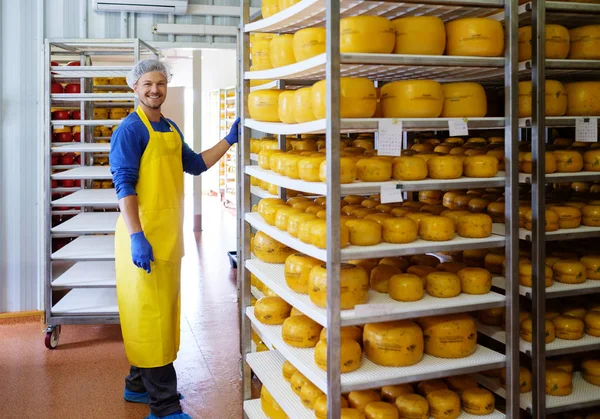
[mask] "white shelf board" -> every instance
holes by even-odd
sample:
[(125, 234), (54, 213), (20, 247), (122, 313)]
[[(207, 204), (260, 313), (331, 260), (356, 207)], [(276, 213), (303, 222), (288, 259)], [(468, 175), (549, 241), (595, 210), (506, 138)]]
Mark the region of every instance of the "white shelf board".
[[(546, 125), (548, 128), (571, 127), (575, 127), (577, 116), (559, 116), (555, 117), (546, 117), (545, 120)], [(526, 118), (519, 118), (519, 128), (531, 128), (533, 124), (531, 116)], [(600, 126), (600, 120), (599, 123)]]
[(51, 178), (56, 180), (67, 179), (102, 179), (106, 180), (108, 179), (112, 179), (112, 175), (109, 166), (82, 166), (77, 168), (68, 170), (61, 172), (52, 174)]
[[(458, 179), (449, 179), (445, 180), (427, 179), (419, 181), (409, 181), (393, 180), (382, 182), (365, 182), (357, 181), (347, 184), (342, 184), (340, 191), (342, 195), (357, 194), (369, 194), (380, 193), (381, 189), (384, 185), (399, 185), (403, 191), (440, 190), (446, 190), (476, 188), (503, 187), (505, 183), (505, 176), (504, 172), (498, 172), (497, 176), (490, 178), (474, 178), (462, 177)], [(267, 170), (255, 165), (245, 167), (246, 174), (285, 188), (321, 195), (326, 195), (327, 188), (327, 184), (323, 182), (310, 182), (299, 179), (293, 179), (279, 174), (271, 170)]]
[(115, 265), (114, 261), (92, 261), (90, 262), (78, 262), (57, 278), (52, 283), (52, 288), (87, 288), (110, 287), (116, 287), (116, 278)]
[(278, 198), (278, 195), (273, 195), (268, 192), (257, 186), (251, 186), (251, 194), (252, 194), (260, 198)]
[(110, 143), (76, 143), (68, 143), (67, 145), (57, 146), (52, 146), (52, 152), (62, 153), (73, 152), (89, 152), (108, 153), (110, 150)]
[(100, 236), (80, 236), (52, 254), (51, 259), (56, 260), (96, 261), (103, 261), (114, 260), (115, 254), (115, 239), (114, 235), (102, 235)]
[(119, 125), (123, 120), (118, 120), (113, 120), (52, 120), (51, 123), (53, 127), (68, 126), (110, 126)]
[[(402, 121), (404, 131), (449, 130), (449, 121), (456, 118), (346, 118), (340, 120), (341, 128), (341, 133), (358, 132), (377, 132), (380, 121), (393, 120)], [(246, 127), (265, 133), (284, 135), (290, 135), (314, 133), (324, 133), (326, 130), (326, 119), (321, 119), (304, 123), (294, 124), (286, 124), (279, 122), (263, 122), (246, 118), (244, 123)], [(485, 117), (481, 118), (468, 118), (468, 128), (471, 130), (484, 129), (499, 129), (504, 127), (505, 120), (501, 117)]]
[[(391, 19), (401, 17), (427, 15), (438, 16), (445, 20), (452, 20), (457, 18), (485, 16), (494, 12), (498, 9), (503, 8), (502, 2), (498, 0), (466, 1), (452, 1), (440, 0), (436, 2), (439, 6), (433, 7), (427, 4), (411, 3), (400, 3), (358, 0), (340, 0), (340, 18), (361, 15), (379, 15)], [(265, 32), (292, 33), (303, 28), (320, 26), (325, 27), (326, 9), (324, 0), (303, 0), (272, 16), (245, 25), (244, 32)]]
[[(412, 302), (400, 302), (394, 300), (387, 294), (369, 290), (369, 296), (368, 305), (362, 305), (357, 309), (341, 311), (341, 320), (342, 326), (357, 325), (361, 324), (404, 319), (412, 319), (420, 317), (479, 310), (495, 307), (503, 307), (505, 303), (505, 296), (492, 292), (482, 295), (469, 295), (463, 293), (453, 298), (438, 298), (426, 295), (420, 301)], [(287, 286), (284, 275), (284, 264), (269, 264), (256, 259), (246, 260), (246, 267), (274, 292), (293, 306), (320, 324), (325, 327), (327, 323), (327, 313), (326, 309), (319, 307), (312, 302), (307, 294), (296, 293)]]
[(247, 400), (243, 402), (243, 406), (244, 412), (248, 419), (270, 419), (263, 411), (261, 405), (261, 399), (254, 399), (252, 400)]
[[(459, 359), (445, 359), (424, 355), (421, 361), (413, 366), (405, 367), (388, 367), (380, 366), (370, 361), (363, 355), (362, 365), (357, 371), (341, 374), (341, 384), (343, 393), (351, 391), (437, 378), (442, 378), (447, 376), (471, 373), (501, 367), (505, 365), (506, 356), (479, 345), (475, 353), (468, 357)], [(282, 325), (267, 326), (261, 323), (255, 318), (253, 308), (249, 307), (246, 312), (256, 330), (260, 330), (277, 349), (290, 362), (305, 376), (325, 393), (327, 393), (327, 374), (314, 363), (314, 348), (297, 348), (287, 345), (282, 338)]]
[(264, 297), (264, 293), (254, 286), (251, 286), (251, 293), (257, 300), (263, 297)]
[(54, 105), (57, 102), (69, 102), (92, 101), (122, 101), (126, 100), (135, 101), (135, 93), (57, 93), (55, 94), (51, 94), (51, 99)]
[(117, 297), (115, 288), (106, 288), (94, 289), (78, 288), (70, 291), (57, 303), (51, 308), (51, 313), (55, 315), (78, 315), (91, 314), (98, 315), (102, 314), (113, 315), (118, 315), (118, 308)]
[[(585, 334), (583, 338), (578, 340), (568, 340), (556, 338), (554, 341), (546, 344), (546, 356), (555, 356), (595, 350), (600, 349), (600, 337), (596, 337)], [(477, 331), (501, 343), (506, 344), (506, 331), (499, 327), (486, 325), (477, 320)], [(520, 338), (519, 348), (521, 352), (529, 356), (532, 356), (532, 343), (524, 340)]]
[(248, 354), (246, 360), (252, 370), (257, 376), (283, 410), (290, 418), (299, 419), (314, 419), (314, 413), (303, 405), (299, 396), (294, 393), (289, 383), (283, 378), (282, 369), (285, 359), (283, 355), (277, 350)]
[[(573, 392), (567, 396), (546, 396), (546, 414), (553, 414), (578, 409), (582, 409), (595, 406), (600, 405), (600, 387), (586, 382), (582, 377), (581, 372), (575, 372), (573, 375)], [(476, 377), (479, 383), (502, 398), (506, 398), (506, 391), (498, 379), (496, 379), (477, 374)], [(532, 391), (520, 394), (520, 407), (531, 412), (533, 404), (533, 396)]]
[(62, 198), (60, 198), (51, 202), (53, 206), (82, 206), (105, 207), (118, 207), (118, 200), (115, 189), (111, 188), (112, 189), (81, 189)]
[[(581, 225), (579, 227), (568, 229), (561, 229), (549, 232), (545, 232), (545, 237), (546, 241), (554, 241), (563, 240), (580, 239), (594, 237), (600, 237), (600, 227), (593, 227)], [(532, 231), (523, 228), (519, 228), (519, 238), (522, 240), (531, 241)], [(494, 223), (492, 231), (494, 235), (505, 235), (505, 224)]]
[(250, 87), (250, 92), (262, 90), (266, 90), (273, 89), (277, 88), (277, 83), (276, 81), (273, 81), (257, 86)]
[[(63, 66), (51, 66), (50, 69), (54, 78), (75, 78), (108, 77), (126, 77), (132, 66)], [(119, 87), (118, 85), (113, 87)]]
[[(573, 172), (569, 173), (565, 172), (558, 172), (547, 174), (545, 176), (546, 183), (563, 182), (586, 181), (596, 181), (600, 180), (600, 171), (596, 172), (588, 171), (582, 171), (580, 172)], [(525, 184), (531, 184), (532, 180), (532, 174), (524, 173), (519, 173), (519, 182)]]
[(57, 234), (106, 234), (115, 232), (116, 223), (120, 213), (118, 212), (85, 212), (79, 214), (72, 218), (52, 228), (50, 232)]
[[(342, 53), (340, 57), (341, 66), (340, 73), (342, 77), (363, 77), (385, 81), (393, 81), (420, 78), (441, 81), (485, 80), (503, 78), (504, 57), (482, 57), (448, 56), (386, 54)], [(293, 64), (267, 70), (245, 72), (245, 78), (251, 80), (322, 80), (326, 78), (326, 53), (321, 54)]]
[[(545, 287), (546, 298), (557, 298), (570, 296), (585, 295), (589, 294), (600, 293), (600, 280), (587, 279), (584, 283), (578, 284), (567, 284), (556, 281), (549, 287)], [(492, 285), (497, 288), (502, 289), (506, 288), (505, 278), (501, 277), (492, 277)], [(532, 297), (532, 288), (521, 285), (519, 287), (519, 294), (531, 299)]]
[[(351, 245), (341, 249), (341, 260), (349, 260), (393, 256), (412, 255), (424, 253), (430, 253), (461, 250), (502, 247), (506, 244), (503, 236), (495, 235), (480, 239), (464, 238), (456, 235), (452, 240), (440, 242), (428, 241), (420, 239), (406, 244), (398, 244), (382, 243), (372, 246), (359, 246)], [(296, 250), (320, 260), (326, 261), (327, 249), (320, 249), (312, 245), (304, 243), (298, 239), (279, 229), (266, 223), (258, 213), (246, 213), (245, 218), (253, 227), (264, 232), (276, 240)]]

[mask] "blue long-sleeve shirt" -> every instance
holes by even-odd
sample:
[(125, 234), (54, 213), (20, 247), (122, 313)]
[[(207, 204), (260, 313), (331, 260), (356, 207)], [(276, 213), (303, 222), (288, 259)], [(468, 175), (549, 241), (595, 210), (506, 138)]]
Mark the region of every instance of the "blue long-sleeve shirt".
[[(136, 113), (132, 113), (126, 117), (114, 132), (111, 138), (111, 144), (109, 158), (111, 172), (118, 199), (136, 194), (135, 189), (138, 179), (141, 158), (149, 142), (149, 131)], [(183, 135), (174, 122), (161, 117), (160, 122), (150, 122), (154, 130), (158, 132), (171, 132), (169, 122), (175, 127), (182, 140), (182, 161), (184, 172), (194, 175), (198, 175), (206, 171), (207, 167), (201, 155), (193, 151), (183, 140)]]

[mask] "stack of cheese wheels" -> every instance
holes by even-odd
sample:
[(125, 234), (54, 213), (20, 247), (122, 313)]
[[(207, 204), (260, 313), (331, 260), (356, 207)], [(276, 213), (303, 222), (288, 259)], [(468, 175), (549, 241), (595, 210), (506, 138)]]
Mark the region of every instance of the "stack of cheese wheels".
[[(568, 106), (568, 92), (563, 84), (558, 81), (552, 80), (545, 80), (545, 116), (563, 116), (567, 112)], [(532, 113), (532, 82), (528, 81), (519, 82), (518, 89), (519, 113), (520, 118), (531, 117)]]
[(444, 24), (440, 18), (433, 16), (415, 16), (396, 19), (392, 21), (396, 33), (394, 53), (399, 54), (438, 55), (443, 55), (446, 45), (446, 34)]
[[(570, 45), (570, 34), (568, 29), (564, 26), (553, 24), (547, 24), (545, 27), (545, 56), (549, 59), (565, 59), (569, 55)], [(532, 54), (532, 26), (525, 26), (518, 29), (518, 35), (519, 41), (518, 50), (519, 61), (531, 60)]]
[(466, 18), (453, 21), (446, 24), (446, 39), (447, 37), (446, 52), (447, 55), (468, 56), (486, 56), (490, 57), (501, 56), (504, 51), (504, 31), (501, 23), (495, 20), (487, 18)]
[(474, 353), (477, 347), (477, 334), (474, 319), (469, 315), (464, 313), (432, 317), (420, 318), (419, 323), (423, 329), (423, 333), (425, 338), (425, 353), (442, 358), (461, 358), (469, 356)]
[(345, 53), (375, 53), (388, 54), (392, 52), (394, 48), (396, 33), (393, 25), (391, 21), (383, 17), (375, 16), (354, 16), (340, 19), (340, 52)]

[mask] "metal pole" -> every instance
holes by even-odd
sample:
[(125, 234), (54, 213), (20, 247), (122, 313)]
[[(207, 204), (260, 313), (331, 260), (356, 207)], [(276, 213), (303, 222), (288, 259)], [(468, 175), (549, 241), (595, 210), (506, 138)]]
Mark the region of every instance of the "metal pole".
[(339, 0), (326, 0), (326, 42), (327, 48), (326, 81), (327, 103), (326, 147), (327, 163), (327, 213), (326, 217), (327, 225), (327, 390), (328, 418), (332, 419), (339, 418), (341, 409), (340, 402), (341, 389), (340, 332), (341, 325), (340, 318), (340, 263), (341, 259), (340, 242), (340, 213), (339, 209), (340, 195), (340, 45), (340, 4)]
[(51, 63), (51, 46), (47, 40), (45, 40), (44, 49), (44, 99), (43, 116), (42, 120), (44, 124), (44, 173), (43, 197), (44, 207), (44, 236), (45, 240), (44, 247), (44, 290), (45, 312), (45, 322), (49, 324), (51, 320), (52, 296), (51, 285), (52, 271), (51, 260), (52, 250), (51, 229), (52, 225), (51, 188), (50, 170), (51, 156), (51, 144), (52, 138), (50, 92), (51, 84), (51, 77), (49, 67)]
[(505, 152), (505, 221), (506, 231), (505, 235), (506, 279), (506, 359), (506, 417), (511, 418), (518, 418), (520, 414), (520, 370), (519, 361), (520, 353), (519, 344), (520, 340), (519, 331), (519, 283), (518, 279), (519, 239), (519, 199), (518, 154), (519, 148), (518, 111), (518, 6), (513, 0), (505, 0), (505, 39)]
[(532, 49), (532, 159), (533, 163), (532, 184), (532, 203), (533, 223), (532, 230), (533, 300), (533, 319), (532, 366), (534, 379), (533, 386), (533, 397), (532, 414), (534, 418), (545, 417), (546, 398), (545, 391), (545, 257), (545, 0), (533, 0), (532, 7), (532, 32), (533, 36)]

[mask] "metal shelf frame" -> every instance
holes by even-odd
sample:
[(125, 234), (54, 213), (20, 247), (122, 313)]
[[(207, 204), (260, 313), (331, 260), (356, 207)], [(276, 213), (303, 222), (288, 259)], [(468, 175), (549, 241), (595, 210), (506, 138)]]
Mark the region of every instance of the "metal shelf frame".
[[(250, 243), (251, 228), (263, 224), (251, 213), (251, 192), (248, 169), (251, 164), (250, 153), (251, 130), (278, 135), (280, 148), (285, 150), (285, 135), (326, 132), (326, 155), (335, 157), (340, 155), (339, 137), (342, 132), (377, 132), (379, 123), (378, 119), (340, 119), (340, 77), (354, 65), (361, 67), (360, 75), (378, 81), (386, 81), (386, 72), (393, 78), (420, 65), (427, 71), (425, 64), (440, 66), (452, 64), (452, 60), (444, 57), (417, 59), (391, 56), (341, 55), (340, 50), (340, 19), (347, 16), (366, 15), (378, 15), (393, 18), (402, 16), (435, 15), (447, 21), (461, 17), (493, 15), (501, 9), (505, 18), (506, 45), (504, 58), (477, 62), (487, 73), (494, 72), (496, 81), (504, 85), (505, 116), (501, 118), (469, 118), (469, 129), (504, 129), (505, 141), (506, 170), (504, 176), (506, 219), (506, 233), (497, 244), (506, 248), (506, 278), (517, 278), (519, 246), (518, 225), (518, 141), (519, 135), (518, 102), (518, 6), (515, 0), (415, 0), (408, 3), (349, 0), (303, 0), (269, 18), (250, 22), (250, 0), (243, 0), (241, 10), (241, 26), (238, 33), (239, 81), (238, 106), (242, 129), (238, 152), (238, 175), (240, 190), (238, 197), (238, 228), (240, 240), (238, 246), (238, 283), (240, 294), (241, 353), (244, 358), (251, 352), (251, 320), (245, 314), (249, 306), (251, 293), (250, 272), (246, 267), (251, 258)], [(245, 99), (251, 91), (266, 88), (283, 89), (312, 78), (307, 72), (298, 71), (303, 65), (326, 80), (327, 104), (327, 115), (325, 119), (299, 124), (264, 123), (250, 119)], [(327, 50), (323, 56), (314, 59), (315, 63), (299, 63), (295, 69), (290, 68), (250, 75), (249, 32), (292, 33), (303, 28), (325, 26)], [(342, 389), (353, 388), (348, 385), (342, 386), (339, 351), (341, 318), (339, 273), (344, 251), (339, 248), (340, 228), (340, 214), (336, 211), (327, 211), (327, 248), (318, 252), (321, 259), (326, 261), (328, 273), (327, 307), (324, 322), (327, 328), (328, 366), (326, 374), (320, 373), (319, 386), (329, 395), (341, 394)], [(506, 350), (498, 363), (507, 369), (508, 390), (506, 416), (516, 418), (519, 414), (519, 349), (518, 318), (519, 290), (518, 281), (507, 281), (508, 285), (505, 295), (506, 321), (508, 325)], [(327, 158), (327, 182), (320, 191), (327, 197), (326, 206), (332, 208), (338, 207), (341, 193), (339, 158)], [(405, 131), (424, 130), (448, 130), (448, 121), (442, 118), (433, 118), (428, 120), (402, 120)], [(251, 367), (246, 361), (242, 372), (244, 401), (251, 398)], [(329, 418), (338, 418), (340, 414), (340, 397), (328, 397)], [(249, 77), (275, 80), (267, 85), (250, 88)], [(409, 377), (394, 377), (394, 382), (432, 378), (431, 374), (417, 375)], [(363, 251), (352, 258), (373, 257)], [(285, 200), (285, 185), (280, 185), (280, 194)], [(390, 254), (402, 254), (402, 249), (390, 250)], [(364, 383), (355, 388), (367, 388), (370, 384)], [(461, 68), (462, 74), (469, 74), (469, 69)], [(463, 65), (468, 65), (467, 60), (457, 60)], [(372, 381), (371, 388), (382, 384)]]
[[(115, 208), (119, 205), (113, 189), (89, 189), (92, 182), (82, 181), (82, 187), (74, 189), (70, 195), (57, 199), (52, 198), (52, 192), (69, 192), (68, 188), (51, 189), (51, 179), (112, 179), (108, 167), (92, 166), (94, 153), (109, 153), (111, 144), (94, 142), (98, 140), (109, 140), (109, 137), (94, 137), (94, 125), (116, 126), (121, 120), (93, 120), (92, 115), (95, 107), (123, 107), (125, 99), (127, 107), (137, 106), (137, 101), (127, 85), (94, 86), (93, 78), (108, 77), (125, 77), (135, 63), (144, 58), (159, 57), (159, 51), (138, 39), (45, 39), (43, 47), (44, 108), (42, 117), (44, 122), (44, 186), (40, 209), (44, 225), (44, 242), (45, 254), (43, 259), (44, 281), (44, 307), (49, 334), (57, 325), (74, 324), (99, 324), (120, 323), (116, 305), (114, 269), (105, 269), (90, 275), (83, 267), (90, 266), (114, 264), (114, 230), (117, 213), (94, 212), (98, 207)], [(61, 143), (52, 142), (52, 128), (61, 126), (79, 126), (81, 130), (81, 141)], [(81, 153), (81, 163), (63, 172), (53, 173), (59, 166), (51, 166), (52, 153)], [(81, 116), (79, 120), (53, 120), (51, 110), (56, 107), (80, 110)], [(80, 84), (80, 94), (51, 94), (52, 82)], [(119, 65), (111, 66), (96, 66), (92, 61), (96, 56), (109, 60), (120, 56)], [(59, 250), (53, 252), (53, 239), (72, 236), (77, 238)], [(58, 303), (53, 298), (53, 289), (71, 290)], [(75, 215), (76, 216), (53, 227), (53, 216)], [(75, 264), (68, 274), (58, 276), (65, 261)], [(51, 66), (52, 62), (78, 61), (79, 65)], [(54, 210), (56, 206), (75, 207), (67, 210)], [(129, 62), (123, 63), (123, 57), (129, 57)]]

